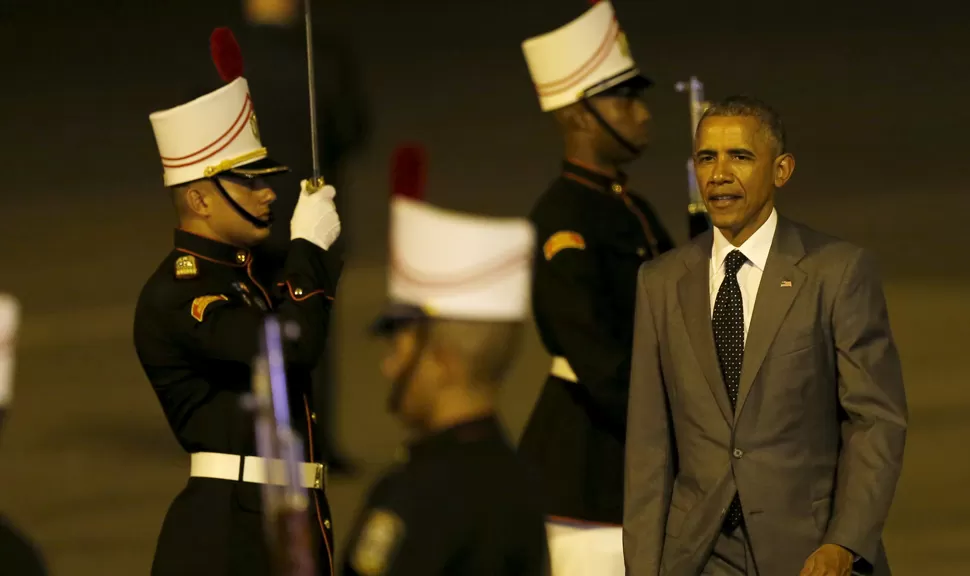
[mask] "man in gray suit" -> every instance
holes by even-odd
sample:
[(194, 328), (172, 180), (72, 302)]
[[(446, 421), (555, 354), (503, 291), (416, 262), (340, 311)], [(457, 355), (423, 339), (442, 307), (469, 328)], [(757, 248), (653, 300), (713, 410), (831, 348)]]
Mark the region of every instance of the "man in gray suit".
[(871, 256), (866, 251), (778, 216), (774, 206), (774, 193), (791, 178), (795, 165), (778, 115), (765, 103), (746, 97), (733, 97), (709, 107), (698, 126), (694, 159), (698, 183), (715, 229), (641, 268), (638, 279), (626, 453), (624, 551), (627, 575), (672, 575), (847, 576), (853, 571), (889, 576), (890, 568), (880, 539), (901, 469), (907, 424), (907, 409), (899, 359), (891, 332), (883, 290)]

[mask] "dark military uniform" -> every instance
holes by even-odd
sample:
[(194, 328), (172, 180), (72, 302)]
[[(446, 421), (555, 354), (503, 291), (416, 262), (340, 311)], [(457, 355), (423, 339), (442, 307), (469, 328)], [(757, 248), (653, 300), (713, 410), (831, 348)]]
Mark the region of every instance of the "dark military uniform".
[(622, 524), (624, 441), (637, 275), (640, 264), (672, 248), (672, 241), (647, 202), (627, 191), (623, 177), (617, 180), (567, 161), (562, 174), (538, 201), (530, 216), (537, 230), (537, 253), (534, 261), (533, 310), (541, 340), (551, 356), (565, 358), (579, 382), (549, 375), (520, 443), (520, 450), (539, 471), (546, 514), (612, 524)]
[(354, 529), (343, 573), (350, 576), (432, 576), (450, 574), (492, 576), (533, 575), (548, 574), (548, 558), (545, 529), (540, 506), (533, 497), (535, 485), (493, 416), (463, 423), (425, 438), (410, 446), (408, 461), (384, 477), (372, 490), (362, 514)]
[[(250, 252), (179, 230), (175, 231), (175, 248), (143, 287), (135, 313), (134, 338), (138, 356), (180, 444), (188, 453), (209, 452), (239, 455), (256, 455), (253, 417), (241, 404), (242, 395), (251, 391), (251, 363), (258, 351), (258, 338), (265, 311), (274, 311), (283, 322), (294, 321), (299, 327), (299, 339), (285, 344), (293, 428), (304, 433), (315, 416), (310, 412), (310, 371), (319, 358), (327, 337), (331, 307), (341, 266), (337, 258), (304, 239), (293, 240), (281, 273), (274, 279), (272, 270), (262, 270)], [(269, 562), (264, 540), (260, 483), (192, 477), (168, 510), (158, 542), (152, 572), (156, 576), (270, 575)], [(311, 490), (310, 514), (321, 574), (332, 574), (332, 537), (327, 499), (323, 490)], [(313, 436), (304, 436), (307, 461), (319, 461)]]
[(48, 573), (42, 555), (32, 542), (1, 514), (0, 516), (0, 575), (21, 576), (44, 576)]

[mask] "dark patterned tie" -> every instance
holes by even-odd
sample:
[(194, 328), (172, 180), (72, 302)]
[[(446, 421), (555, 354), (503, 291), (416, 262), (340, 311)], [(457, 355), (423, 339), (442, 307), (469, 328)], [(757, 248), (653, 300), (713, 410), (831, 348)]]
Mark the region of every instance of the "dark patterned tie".
[[(712, 321), (714, 339), (722, 376), (726, 386), (733, 410), (737, 403), (744, 346), (744, 320), (742, 296), (737, 277), (738, 271), (747, 260), (739, 250), (733, 250), (724, 261), (725, 275), (716, 297)], [(740, 525), (742, 518), (742, 510), (739, 498), (736, 493), (727, 512), (724, 527), (726, 532), (732, 531)]]

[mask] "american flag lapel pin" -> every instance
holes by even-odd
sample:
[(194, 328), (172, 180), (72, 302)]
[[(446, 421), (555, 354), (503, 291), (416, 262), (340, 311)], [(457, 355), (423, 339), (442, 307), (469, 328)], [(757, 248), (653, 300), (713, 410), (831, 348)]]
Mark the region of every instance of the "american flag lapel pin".
[(788, 287), (788, 288), (792, 287), (792, 282), (789, 280), (782, 280), (780, 284), (780, 287), (784, 288)]

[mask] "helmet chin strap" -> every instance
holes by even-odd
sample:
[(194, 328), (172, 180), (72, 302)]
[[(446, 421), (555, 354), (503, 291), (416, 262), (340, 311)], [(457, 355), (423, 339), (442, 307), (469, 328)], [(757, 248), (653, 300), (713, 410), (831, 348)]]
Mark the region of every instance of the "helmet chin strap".
[(416, 369), (428, 340), (428, 322), (424, 321), (418, 321), (416, 328), (416, 343), (413, 354), (410, 359), (406, 367), (401, 372), (392, 384), (391, 393), (388, 399), (388, 407), (392, 414), (398, 414), (400, 410), (404, 395)]
[(604, 119), (592, 104), (589, 98), (583, 98), (581, 101), (583, 106), (612, 137), (632, 154), (635, 155), (639, 154), (641, 150), (623, 137)]
[(261, 229), (269, 228), (273, 222), (273, 214), (271, 211), (266, 220), (259, 219), (251, 214), (242, 207), (230, 196), (221, 183), (218, 176), (210, 178), (216, 187), (234, 210), (242, 217), (255, 227)]

